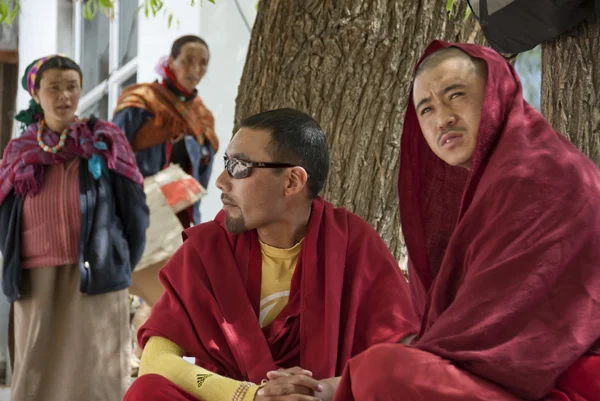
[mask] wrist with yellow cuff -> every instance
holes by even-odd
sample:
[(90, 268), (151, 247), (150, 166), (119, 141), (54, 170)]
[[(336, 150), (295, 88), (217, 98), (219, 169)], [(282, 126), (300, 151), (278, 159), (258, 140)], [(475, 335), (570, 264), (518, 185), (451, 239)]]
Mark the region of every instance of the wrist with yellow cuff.
[(203, 401), (253, 401), (257, 392), (264, 384), (259, 385), (249, 382), (243, 382), (222, 376), (200, 367), (189, 363), (183, 360), (184, 351), (176, 344), (165, 338), (159, 337), (151, 337), (146, 344), (140, 367), (140, 375), (153, 373), (164, 377), (179, 387)]
[(257, 392), (262, 386), (249, 382), (241, 382), (215, 374), (209, 373), (197, 374), (197, 379), (198, 387), (194, 394), (203, 400), (244, 401), (253, 401)]

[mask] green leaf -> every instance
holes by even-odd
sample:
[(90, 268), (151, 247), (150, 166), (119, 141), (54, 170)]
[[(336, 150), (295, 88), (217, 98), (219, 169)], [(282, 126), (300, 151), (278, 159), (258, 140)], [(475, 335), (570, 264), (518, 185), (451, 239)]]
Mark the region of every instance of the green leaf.
[(17, 17), (18, 11), (20, 8), (20, 4), (19, 0), (0, 0), (0, 24), (4, 24), (10, 27)]
[(6, 0), (3, 0), (0, 4), (0, 21), (3, 22), (7, 19), (9, 15), (8, 10), (8, 5), (6, 2)]
[(83, 9), (83, 17), (89, 20), (93, 20), (96, 15), (98, 11), (98, 6), (99, 8), (98, 1), (100, 0), (88, 0)]
[(98, 0), (89, 0), (89, 2), (91, 10), (92, 19), (95, 17), (98, 11)]
[(112, 0), (100, 0), (100, 5), (105, 8), (110, 8), (112, 9), (114, 7), (113, 2)]
[(90, 3), (86, 3), (83, 8), (82, 11), (83, 17), (88, 20), (90, 20), (94, 17), (93, 16), (91, 13)]
[(152, 11), (153, 16), (157, 16), (155, 15), (163, 8), (164, 4), (163, 0), (150, 0), (151, 11)]
[(446, 2), (446, 6), (445, 9), (451, 17), (453, 8), (455, 1), (456, 0), (447, 0)]
[(470, 7), (467, 7), (463, 21), (467, 21), (470, 16), (472, 15), (472, 11)]
[(173, 14), (170, 14), (168, 20), (168, 28), (170, 28), (172, 24), (173, 18), (174, 17)]

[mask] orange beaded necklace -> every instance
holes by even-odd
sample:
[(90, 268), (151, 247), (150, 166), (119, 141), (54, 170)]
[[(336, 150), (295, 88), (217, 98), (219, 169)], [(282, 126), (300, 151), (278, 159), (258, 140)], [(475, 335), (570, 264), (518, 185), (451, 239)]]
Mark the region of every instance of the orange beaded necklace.
[(46, 144), (43, 139), (43, 133), (45, 126), (45, 120), (41, 119), (39, 123), (37, 133), (37, 140), (40, 147), (45, 151), (51, 153), (56, 153), (62, 149), (65, 145), (65, 144), (69, 130), (69, 127), (65, 128), (60, 136), (59, 143), (55, 146), (51, 147)]

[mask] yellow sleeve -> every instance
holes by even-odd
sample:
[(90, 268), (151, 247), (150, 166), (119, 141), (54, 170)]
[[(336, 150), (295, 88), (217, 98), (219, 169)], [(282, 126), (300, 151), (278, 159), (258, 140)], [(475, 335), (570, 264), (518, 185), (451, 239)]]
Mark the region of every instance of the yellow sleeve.
[(204, 401), (253, 401), (256, 393), (260, 387), (252, 383), (238, 381), (215, 374), (205, 369), (189, 363), (183, 359), (184, 350), (174, 343), (164, 337), (151, 337), (146, 344), (141, 359), (139, 375), (156, 374), (162, 376), (177, 386)]

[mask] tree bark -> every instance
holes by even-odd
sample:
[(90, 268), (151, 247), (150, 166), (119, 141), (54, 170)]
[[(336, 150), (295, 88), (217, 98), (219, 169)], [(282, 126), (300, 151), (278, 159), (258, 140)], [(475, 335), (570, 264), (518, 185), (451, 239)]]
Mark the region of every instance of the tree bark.
[(466, 2), (456, 2), (452, 17), (445, 10), (446, 0), (374, 0), (367, 2), (360, 0), (268, 0), (260, 2), (236, 103), (235, 128), (243, 118), (258, 112), (280, 107), (292, 107), (309, 113), (319, 122), (327, 135), (332, 163), (323, 196), (337, 206), (343, 206), (369, 221), (388, 245), (398, 260), (405, 256), (403, 242), (399, 233), (397, 189), (397, 175), (399, 160), (399, 137), (402, 130), (403, 117), (415, 64), (429, 42), (435, 39), (455, 41), (483, 41), (478, 25), (472, 16), (465, 23)]
[(577, 27), (572, 31), (542, 46), (542, 96), (541, 103), (542, 113), (556, 130), (567, 137), (600, 167), (600, 20), (592, 23), (587, 22)]

